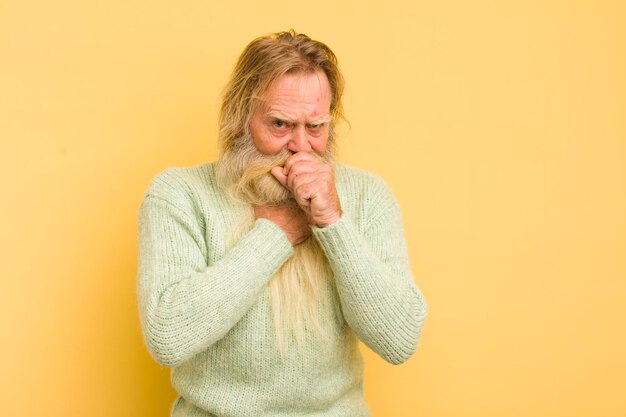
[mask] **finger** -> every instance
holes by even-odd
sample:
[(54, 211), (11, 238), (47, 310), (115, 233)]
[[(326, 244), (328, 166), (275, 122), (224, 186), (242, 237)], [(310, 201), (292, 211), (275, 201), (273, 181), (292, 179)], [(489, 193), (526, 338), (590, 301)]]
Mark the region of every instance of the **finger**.
[(287, 178), (288, 187), (294, 194), (297, 187), (316, 181), (316, 177), (315, 174), (305, 173), (301, 174), (297, 174), (292, 171)]
[[(306, 175), (300, 177), (293, 175), (289, 175), (287, 181), (288, 181), (287, 188), (291, 191), (294, 198), (299, 206), (303, 209), (310, 207), (309, 195), (305, 191), (308, 189), (303, 189), (302, 187), (315, 181), (311, 177)], [(298, 192), (294, 191), (298, 188)]]
[(303, 166), (298, 165), (293, 167), (288, 176), (288, 182), (290, 190), (294, 190), (296, 184), (306, 182), (317, 182), (321, 188), (326, 189), (334, 188), (334, 179), (332, 169), (327, 165), (301, 165)]
[(319, 204), (324, 205), (323, 201), (327, 199), (324, 195), (324, 186), (315, 180), (317, 179), (310, 177), (305, 177), (294, 183), (292, 190), (292, 192), (298, 203), (303, 207), (311, 208), (314, 200)]
[(310, 214), (316, 216), (323, 212), (332, 211), (340, 207), (336, 190), (332, 182), (324, 181), (320, 181), (320, 176), (317, 174), (306, 174), (301, 176), (297, 176), (294, 181), (290, 184), (290, 188), (298, 204), (308, 208), (311, 212)]
[(285, 163), (284, 168), (284, 175), (288, 175), (293, 165), (302, 161), (309, 161), (313, 162), (318, 160), (316, 157), (307, 152), (297, 152), (288, 158)]
[(329, 170), (330, 167), (322, 163), (311, 161), (299, 161), (293, 164), (292, 164), (289, 171), (286, 175), (289, 176), (293, 175), (312, 174), (321, 173)]
[(292, 168), (287, 176), (287, 181), (290, 189), (294, 189), (296, 183), (305, 182), (311, 182), (315, 181), (321, 184), (329, 185), (334, 182), (331, 169), (326, 165), (309, 164), (304, 162), (293, 166)]
[(277, 167), (273, 167), (270, 172), (282, 185), (288, 188), (288, 184), (287, 177), (288, 176), (283, 173), (283, 168), (278, 166)]
[(332, 169), (329, 165), (316, 161), (310, 161), (298, 161), (292, 165), (287, 175), (288, 179), (287, 181), (289, 189), (293, 190), (295, 187), (294, 183), (296, 183), (297, 179), (303, 176), (311, 177), (311, 180), (307, 179), (307, 182), (314, 180), (325, 182), (332, 181)]

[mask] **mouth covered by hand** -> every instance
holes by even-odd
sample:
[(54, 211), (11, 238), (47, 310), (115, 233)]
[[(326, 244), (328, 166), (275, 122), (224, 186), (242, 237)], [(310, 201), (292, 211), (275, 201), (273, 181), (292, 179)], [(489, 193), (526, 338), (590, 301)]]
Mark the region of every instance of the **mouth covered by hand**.
[(243, 195), (247, 201), (255, 205), (267, 205), (296, 204), (296, 199), (291, 188), (287, 184), (280, 181), (279, 177), (272, 173), (284, 170), (286, 166), (290, 166), (289, 161), (295, 158), (296, 155), (301, 154), (309, 155), (312, 160), (316, 160), (323, 164), (327, 165), (328, 158), (314, 153), (295, 153), (285, 150), (277, 154), (273, 155), (256, 154), (247, 165), (240, 178), (237, 185), (238, 194)]
[(342, 213), (340, 202), (335, 186), (333, 166), (317, 155), (305, 152), (297, 152), (286, 159), (283, 166), (276, 166), (271, 169), (271, 173), (281, 185), (290, 191), (298, 206), (308, 215), (312, 223), (320, 227), (325, 227), (335, 222), (341, 217)]

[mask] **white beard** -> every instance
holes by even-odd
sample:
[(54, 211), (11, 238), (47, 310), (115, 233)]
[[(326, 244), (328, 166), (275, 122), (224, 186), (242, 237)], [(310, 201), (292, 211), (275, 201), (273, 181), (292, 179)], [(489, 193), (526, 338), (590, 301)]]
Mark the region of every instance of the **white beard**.
[[(329, 338), (332, 328), (321, 324), (343, 320), (331, 268), (318, 242), (313, 236), (295, 247), (293, 256), (286, 261), (268, 283), (267, 288), (269, 292), (277, 346), (282, 353), (286, 352), (292, 335), (299, 349), (304, 345), (307, 330), (312, 329), (315, 333), (315, 337)], [(270, 172), (271, 168), (283, 165), (291, 153), (287, 152), (269, 156), (261, 154), (254, 146), (251, 137), (238, 139), (241, 145), (225, 151), (220, 157), (217, 163), (217, 174), (218, 184), (226, 189), (229, 195), (236, 200), (250, 204), (251, 208), (257, 205), (272, 205), (295, 204), (292, 194), (276, 180)], [(249, 218), (243, 221), (239, 230), (233, 232), (230, 240), (231, 246), (250, 230), (256, 220), (252, 209)], [(320, 158), (332, 164), (332, 151)], [(329, 314), (335, 320), (328, 320)]]

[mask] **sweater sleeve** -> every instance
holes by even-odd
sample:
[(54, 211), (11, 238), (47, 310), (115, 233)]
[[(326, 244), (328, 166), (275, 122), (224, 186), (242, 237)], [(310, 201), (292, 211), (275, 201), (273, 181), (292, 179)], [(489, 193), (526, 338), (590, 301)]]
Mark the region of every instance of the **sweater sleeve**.
[(180, 364), (222, 338), (243, 316), (258, 298), (264, 285), (294, 251), (286, 236), (279, 227), (267, 220), (258, 219), (250, 230), (219, 260), (207, 266), (205, 240), (200, 222), (194, 215), (160, 197), (147, 194), (140, 209), (139, 221), (138, 297), (141, 321), (145, 340), (151, 354), (161, 365), (173, 367)]
[(386, 186), (376, 182), (372, 187), (375, 194), (367, 206), (369, 210), (362, 233), (358, 229), (347, 212), (335, 223), (325, 228), (314, 227), (314, 233), (331, 264), (346, 321), (364, 343), (389, 363), (398, 364), (407, 360), (416, 349), (426, 313), (426, 303), (419, 289), (414, 283), (408, 260), (399, 207)]

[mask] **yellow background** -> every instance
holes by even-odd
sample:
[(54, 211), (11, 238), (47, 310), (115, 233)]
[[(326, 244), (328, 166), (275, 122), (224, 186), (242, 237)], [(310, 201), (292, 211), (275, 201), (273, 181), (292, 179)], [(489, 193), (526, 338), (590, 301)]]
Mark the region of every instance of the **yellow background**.
[(401, 204), (414, 275), (428, 302), (429, 312), (418, 353), (402, 367), (390, 366), (366, 350), (366, 393), (374, 417), (626, 416), (626, 10), (623, 1), (343, 1), (292, 2), (84, 0), (0, 1), (0, 108), (1, 170), (0, 411), (2, 416), (166, 416), (174, 398), (166, 370), (153, 362), (142, 343), (135, 300), (136, 215), (144, 191), (153, 175), (168, 166), (200, 164), (216, 157), (216, 118), (219, 94), (240, 51), (255, 36), (292, 27), (329, 44), (338, 55), (347, 80), (346, 109), (352, 126), (340, 138), (340, 161), (374, 171), (390, 184)]

